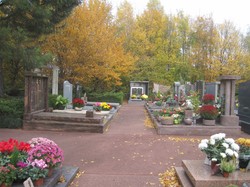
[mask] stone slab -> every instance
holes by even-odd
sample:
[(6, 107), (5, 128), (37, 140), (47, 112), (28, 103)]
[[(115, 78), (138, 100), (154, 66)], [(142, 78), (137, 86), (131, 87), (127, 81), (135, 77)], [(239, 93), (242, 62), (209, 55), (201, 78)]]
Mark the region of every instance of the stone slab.
[[(41, 187), (65, 187), (69, 186), (72, 181), (75, 177), (79, 169), (78, 167), (67, 166), (63, 166), (62, 168), (55, 169), (51, 177), (49, 178), (45, 178), (45, 180), (44, 185), (40, 186)], [(15, 183), (11, 186), (14, 187), (23, 187), (23, 184), (21, 183)], [(58, 181), (61, 176), (64, 176), (65, 180), (66, 181), (62, 183), (58, 183)]]
[(177, 176), (179, 180), (179, 181), (183, 187), (193, 187), (192, 183), (191, 183), (186, 174), (184, 169), (181, 167), (175, 167), (175, 169)]
[(66, 187), (70, 186), (71, 183), (77, 174), (77, 173), (79, 170), (79, 168), (78, 167), (66, 166), (67, 167), (63, 167), (62, 170), (62, 175), (65, 179), (65, 182), (59, 182), (53, 187)]
[(183, 160), (182, 162), (182, 166), (184, 170), (194, 187), (221, 187), (233, 184), (241, 186), (245, 183), (250, 183), (250, 172), (246, 172), (240, 171), (238, 170), (230, 174), (229, 178), (224, 178), (221, 174), (215, 175), (211, 175), (211, 169), (209, 165), (205, 165), (203, 160)]
[(220, 117), (220, 121), (223, 126), (228, 126), (226, 127), (231, 126), (239, 126), (239, 117), (234, 115), (223, 115)]

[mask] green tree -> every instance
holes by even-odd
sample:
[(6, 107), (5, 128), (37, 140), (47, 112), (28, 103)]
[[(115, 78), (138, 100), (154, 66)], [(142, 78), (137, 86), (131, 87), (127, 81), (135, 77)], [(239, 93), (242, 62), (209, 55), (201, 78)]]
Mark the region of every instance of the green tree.
[[(49, 61), (49, 56), (40, 52), (39, 47), (38, 38), (44, 34), (50, 33), (53, 29), (53, 25), (63, 19), (70, 11), (74, 7), (79, 3), (77, 0), (57, 0), (53, 1), (39, 0), (26, 0), (22, 1), (16, 0), (4, 0), (0, 5), (0, 41), (4, 41), (0, 47), (0, 52), (1, 56), (0, 61), (0, 96), (4, 95), (4, 82), (3, 77), (5, 77), (5, 81), (9, 82), (12, 87), (16, 87), (17, 83), (16, 81), (22, 79), (25, 69), (27, 70)], [(22, 86), (23, 88), (23, 81)]]

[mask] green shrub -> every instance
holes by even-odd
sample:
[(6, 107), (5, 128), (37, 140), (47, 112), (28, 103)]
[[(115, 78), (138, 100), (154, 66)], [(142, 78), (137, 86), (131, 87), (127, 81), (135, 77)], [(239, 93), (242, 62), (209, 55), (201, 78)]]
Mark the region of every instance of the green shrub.
[(23, 98), (7, 97), (9, 98), (0, 98), (0, 128), (21, 128), (22, 126), (22, 122), (24, 110), (24, 105)]
[(118, 103), (122, 104), (123, 103), (124, 95), (122, 92), (116, 92), (118, 93), (112, 92), (107, 92), (103, 93), (91, 93), (87, 95), (88, 99), (88, 101), (99, 102), (97, 101), (101, 102)]
[(49, 95), (49, 99), (48, 102), (50, 108), (51, 106), (54, 110), (56, 107), (56, 100), (58, 96), (59, 95), (53, 94), (51, 95)]

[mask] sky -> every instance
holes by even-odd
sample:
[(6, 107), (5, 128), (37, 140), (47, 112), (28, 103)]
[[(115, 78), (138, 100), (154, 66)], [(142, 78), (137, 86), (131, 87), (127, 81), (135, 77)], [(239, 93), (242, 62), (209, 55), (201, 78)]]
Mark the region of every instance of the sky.
[[(213, 19), (214, 19), (215, 23), (223, 23), (225, 20), (233, 22), (237, 29), (241, 29), (241, 32), (245, 34), (250, 26), (250, 5), (249, 7), (250, 1), (248, 0), (192, 0), (160, 0), (160, 1), (164, 8), (166, 14), (175, 14), (179, 11), (183, 11), (185, 15), (189, 15), (194, 18), (198, 16), (207, 16), (212, 15)], [(127, 0), (133, 7), (135, 14), (139, 14), (143, 12), (149, 0)], [(115, 13), (117, 8), (124, 0), (108, 0), (112, 5), (114, 9)]]

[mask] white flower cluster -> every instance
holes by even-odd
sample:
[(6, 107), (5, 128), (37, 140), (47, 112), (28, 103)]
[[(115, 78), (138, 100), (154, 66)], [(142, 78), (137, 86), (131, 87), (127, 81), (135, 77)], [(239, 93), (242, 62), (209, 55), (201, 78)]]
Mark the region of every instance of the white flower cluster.
[[(226, 134), (224, 133), (219, 133), (211, 136), (209, 140), (207, 139), (203, 139), (198, 146), (201, 151), (203, 151), (210, 156), (212, 156), (212, 158), (210, 159), (214, 160), (221, 159), (217, 157), (226, 158), (230, 158), (228, 159), (234, 158), (232, 157), (238, 158), (238, 153), (240, 148), (238, 144), (235, 143), (234, 139), (230, 138), (226, 138)], [(221, 154), (217, 155), (213, 155), (213, 151), (215, 150), (216, 147), (216, 152), (218, 152)]]

